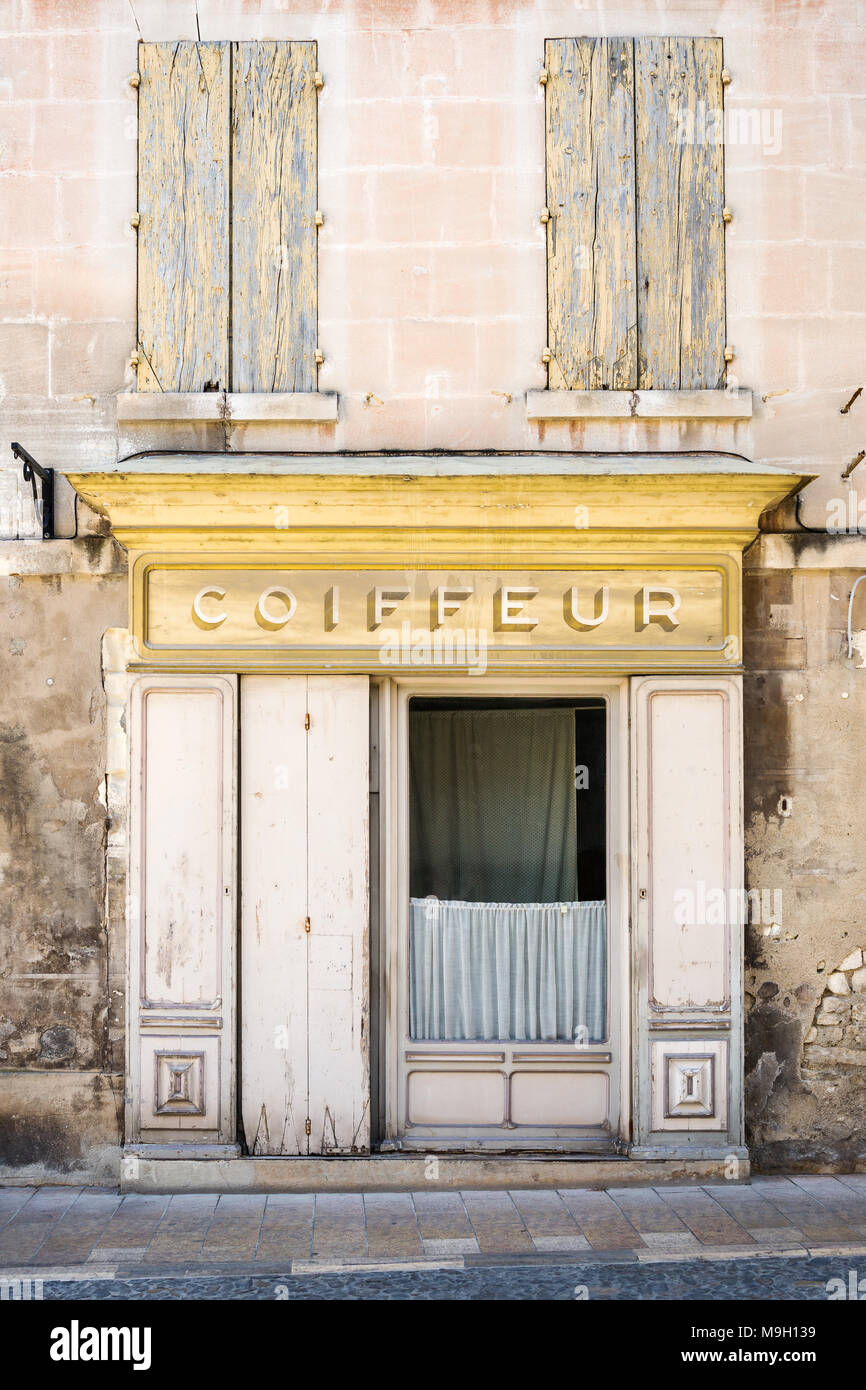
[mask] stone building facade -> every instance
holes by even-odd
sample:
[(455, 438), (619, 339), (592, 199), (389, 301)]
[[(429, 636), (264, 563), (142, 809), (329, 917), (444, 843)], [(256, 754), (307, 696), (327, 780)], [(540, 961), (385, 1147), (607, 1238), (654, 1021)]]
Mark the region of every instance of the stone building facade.
[[(184, 1147), (184, 1121), (160, 1145), (136, 1109), (156, 1057), (154, 1113), (211, 1114), (176, 1078), (194, 1025), (175, 998), (171, 1040), (138, 1011), (136, 836), (146, 812), (136, 800), (135, 681), (234, 681), (232, 700), (251, 700), (266, 667), (194, 655), (164, 612), (170, 660), (137, 614), (128, 556), (157, 567), (201, 547), (199, 561), (225, 593), (226, 556), (279, 554), (291, 575), (329, 567), (327, 544), (289, 552), (312, 516), (326, 516), (335, 570), (413, 568), (468, 588), (465, 574), (627, 565), (629, 549), (663, 588), (665, 560), (696, 571), (725, 562), (725, 600), (738, 607), (742, 555), (742, 648), (702, 664), (657, 653), (621, 663), (582, 662), (599, 691), (621, 682), (622, 824), (612, 812), (609, 846), (621, 834), (620, 1034), (609, 1064), (593, 1053), (613, 1089), (631, 1072), (644, 1076), (618, 1116), (595, 1124), (621, 1155), (689, 1166), (729, 1156), (762, 1169), (849, 1170), (866, 1162), (866, 858), (861, 728), (866, 717), (866, 9), (861, 0), (742, 0), (742, 3), (351, 0), (325, 6), (255, 0), (9, 0), (1, 9), (0, 102), (0, 409), (5, 443), (18, 442), (56, 479), (51, 538), (44, 538), (29, 486), (10, 454), (0, 470), (0, 1175), (4, 1181), (115, 1181), (124, 1151), (137, 1158)], [(722, 41), (724, 70), (724, 378), (711, 409), (693, 391), (636, 390), (563, 406), (550, 376), (549, 48), (564, 37), (674, 36)], [(316, 44), (316, 298), (314, 389), (265, 393), (202, 380), (179, 391), (151, 390), (142, 378), (141, 45)], [(691, 679), (690, 691), (742, 691), (742, 828), (735, 789), (724, 820), (752, 895), (716, 964), (734, 991), (722, 1011), (724, 1029), (685, 980), (672, 1033), (638, 1001), (644, 895), (630, 835), (640, 836), (640, 682)], [(353, 1028), (378, 1030), (381, 1045), (357, 1057), (360, 1139), (303, 1146), (293, 1152), (363, 1152), (406, 1143), (407, 1133), (376, 1097), (390, 1088), (384, 978), (373, 926), (352, 925)], [(219, 1123), (210, 1116), (194, 1156), (220, 1158), (290, 1151), (260, 1146), (243, 1112), (242, 1064), (223, 1067)], [(215, 1085), (213, 1055), (224, 1059), (257, 1005), (220, 990), (199, 1065)], [(710, 1057), (709, 1070), (675, 1073), (696, 1119), (677, 1127), (675, 1103), (661, 1099), (661, 1070)], [(527, 1151), (558, 1149), (523, 1098)], [(429, 1089), (418, 1089), (419, 1146), (436, 1146)], [(417, 536), (427, 525), (456, 536), (452, 554)], [(739, 693), (724, 718), (737, 755)], [(420, 502), (406, 501), (397, 483), (415, 478)], [(505, 665), (495, 698), (517, 693)]]

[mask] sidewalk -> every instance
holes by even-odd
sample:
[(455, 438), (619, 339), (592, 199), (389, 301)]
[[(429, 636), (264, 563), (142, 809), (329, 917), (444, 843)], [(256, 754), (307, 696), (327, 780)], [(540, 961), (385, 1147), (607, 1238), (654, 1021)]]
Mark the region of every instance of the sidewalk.
[(329, 1269), (468, 1268), (474, 1265), (544, 1263), (559, 1258), (622, 1263), (866, 1253), (866, 1175), (752, 1178), (751, 1184), (514, 1191), (418, 1191), (414, 1193), (151, 1196), (88, 1188), (0, 1188), (0, 1276), (119, 1277), (132, 1274), (318, 1272)]

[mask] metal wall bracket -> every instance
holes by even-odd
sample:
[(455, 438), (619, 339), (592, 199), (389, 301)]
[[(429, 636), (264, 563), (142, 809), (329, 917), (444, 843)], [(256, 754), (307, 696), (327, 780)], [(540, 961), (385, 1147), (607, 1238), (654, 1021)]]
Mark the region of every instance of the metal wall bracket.
[[(36, 515), (42, 526), (42, 539), (53, 539), (54, 527), (54, 470), (43, 468), (18, 442), (12, 442), (11, 449), (14, 457), (22, 461), (24, 481), (31, 484)], [(37, 490), (36, 476), (41, 480), (41, 498)]]

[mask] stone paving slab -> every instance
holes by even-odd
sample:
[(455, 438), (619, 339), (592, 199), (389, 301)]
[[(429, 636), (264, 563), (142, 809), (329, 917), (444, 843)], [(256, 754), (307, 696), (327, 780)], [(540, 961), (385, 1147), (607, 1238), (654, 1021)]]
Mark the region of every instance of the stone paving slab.
[(808, 1244), (819, 1242), (843, 1242), (856, 1239), (856, 1234), (847, 1222), (809, 1194), (792, 1179), (785, 1177), (756, 1178), (753, 1182), (754, 1189), (789, 1219), (792, 1225), (804, 1233)]
[[(132, 1194), (125, 1197), (104, 1229), (98, 1243), (93, 1250), (91, 1258), (110, 1261), (120, 1258), (133, 1258), (132, 1251), (145, 1252), (161, 1221), (170, 1201), (169, 1197)], [(18, 1215), (13, 1223), (26, 1220), (29, 1208), (30, 1203)]]
[(50, 1265), (78, 1264), (87, 1260), (94, 1247), (98, 1245), (104, 1231), (119, 1207), (121, 1200), (119, 1194), (93, 1193), (84, 1190), (66, 1210), (38, 1252), (39, 1262)]
[(0, 1188), (0, 1272), (25, 1271), (34, 1276), (79, 1277), (76, 1272), (162, 1275), (246, 1270), (284, 1272), (299, 1264), (309, 1268), (425, 1266), (450, 1268), (488, 1262), (543, 1263), (572, 1256), (585, 1260), (660, 1262), (866, 1253), (866, 1175), (755, 1178), (749, 1186), (718, 1183), (684, 1186), (542, 1189), (299, 1194), (125, 1195), (106, 1189), (44, 1188)]
[(658, 1194), (680, 1218), (701, 1244), (722, 1247), (729, 1247), (741, 1245), (754, 1246), (752, 1238), (746, 1230), (726, 1212), (722, 1206), (707, 1192), (694, 1188), (673, 1188), (658, 1189)]
[(312, 1253), (313, 1225), (315, 1201), (314, 1195), (290, 1194), (279, 1194), (268, 1197), (260, 1233), (257, 1258), (263, 1262), (284, 1258), (296, 1259), (310, 1258)]
[(453, 1257), (458, 1255), (475, 1254), (479, 1253), (478, 1241), (474, 1235), (470, 1237), (459, 1237), (436, 1239), (424, 1239), (423, 1243), (425, 1254), (432, 1256)]
[(370, 1193), (363, 1197), (368, 1248), (370, 1256), (389, 1256), (398, 1257), (423, 1255), (422, 1242), (414, 1207), (410, 1193)]
[(45, 1188), (34, 1190), (28, 1201), (20, 1207), (0, 1232), (0, 1266), (10, 1262), (27, 1262), (35, 1258), (40, 1248), (58, 1224), (67, 1210), (80, 1195), (80, 1189), (68, 1188)]
[(349, 1258), (368, 1255), (365, 1226), (363, 1196), (359, 1194), (318, 1194), (315, 1199), (315, 1211), (313, 1229), (313, 1252), (315, 1256), (331, 1257), (338, 1256)]
[(482, 1253), (521, 1252), (528, 1253), (533, 1251), (532, 1239), (509, 1192), (469, 1191), (462, 1194), (468, 1217), (473, 1228)]
[(759, 1232), (773, 1231), (779, 1240), (790, 1239), (796, 1243), (800, 1235), (794, 1228), (790, 1220), (768, 1201), (755, 1189), (750, 1187), (734, 1189), (719, 1183), (704, 1185), (703, 1190), (711, 1197), (739, 1224), (757, 1240), (761, 1239)]
[(257, 1251), (260, 1231), (265, 1211), (266, 1198), (243, 1194), (234, 1194), (219, 1198), (201, 1250), (201, 1259), (206, 1260), (228, 1262), (253, 1259)]
[(36, 1189), (31, 1187), (2, 1187), (0, 1191), (0, 1230), (35, 1193)]
[(639, 1232), (646, 1244), (648, 1235), (689, 1235), (687, 1228), (680, 1218), (652, 1188), (608, 1189), (608, 1194), (634, 1229)]
[(173, 1259), (197, 1258), (200, 1254), (214, 1216), (218, 1198), (210, 1195), (192, 1195), (173, 1198), (167, 1208), (153, 1238), (146, 1249), (145, 1260), (157, 1263)]
[(794, 1185), (833, 1214), (849, 1224), (860, 1222), (864, 1220), (863, 1201), (856, 1193), (832, 1176), (797, 1175), (792, 1180)]
[[(512, 1191), (510, 1195), (531, 1238), (538, 1249), (574, 1249), (589, 1248), (589, 1243), (578, 1227), (559, 1193), (555, 1191)], [(551, 1245), (550, 1241), (556, 1241), (557, 1245)]]
[(782, 1246), (793, 1247), (802, 1244), (804, 1239), (802, 1233), (789, 1226), (788, 1227), (774, 1226), (765, 1228), (749, 1226), (749, 1233), (759, 1245)]
[(448, 1191), (444, 1192), (416, 1192), (412, 1195), (420, 1232), (425, 1244), (430, 1240), (476, 1239), (460, 1192)]
[(578, 1228), (595, 1250), (611, 1250), (621, 1248), (639, 1248), (645, 1246), (641, 1236), (624, 1215), (620, 1208), (605, 1191), (562, 1190), (561, 1195)]

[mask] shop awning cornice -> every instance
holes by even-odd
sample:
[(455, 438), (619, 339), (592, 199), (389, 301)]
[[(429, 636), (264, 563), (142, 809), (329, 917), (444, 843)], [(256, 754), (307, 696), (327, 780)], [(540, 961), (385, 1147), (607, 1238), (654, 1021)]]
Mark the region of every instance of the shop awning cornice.
[(581, 552), (611, 558), (635, 548), (648, 554), (713, 546), (739, 553), (758, 534), (759, 518), (809, 481), (801, 475), (727, 454), (562, 455), (536, 454), (488, 455), (141, 455), (103, 471), (69, 473), (69, 480), (84, 500), (110, 522), (115, 537), (130, 550), (265, 551), (275, 558), (291, 555), (295, 564), (331, 562), (391, 564), (466, 563), (483, 554), (492, 562), (561, 564)]
[(146, 451), (113, 462), (75, 468), (75, 476), (94, 474), (155, 474), (199, 476), (295, 476), (464, 477), (491, 476), (636, 477), (710, 475), (790, 477), (784, 470), (732, 453), (709, 451), (682, 452), (566, 453), (542, 452), (489, 453), (406, 452), (366, 453), (208, 453), (189, 451)]

